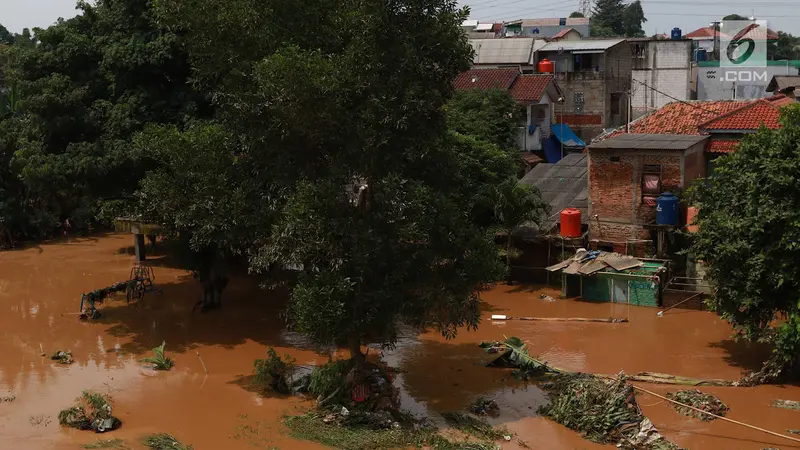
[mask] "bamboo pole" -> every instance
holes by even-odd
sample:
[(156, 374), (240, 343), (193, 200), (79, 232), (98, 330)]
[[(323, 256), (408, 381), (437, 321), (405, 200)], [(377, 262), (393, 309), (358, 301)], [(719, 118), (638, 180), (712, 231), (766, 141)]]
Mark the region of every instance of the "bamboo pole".
[(628, 322), (628, 319), (622, 318), (569, 318), (547, 317), (509, 317), (508, 320), (514, 319), (524, 321), (542, 321), (565, 322), (586, 322), (609, 323), (624, 323)]
[(800, 443), (800, 439), (788, 436), (775, 432), (741, 422), (711, 413), (677, 401), (673, 400), (632, 384), (634, 389), (638, 390), (661, 399), (690, 409), (713, 417), (719, 419), (762, 432), (778, 437)]
[(663, 310), (658, 312), (657, 315), (658, 317), (662, 317), (664, 313), (682, 304), (687, 302), (692, 299), (700, 295), (702, 295), (702, 292), (699, 292), (695, 294), (686, 299), (671, 306)]
[(199, 351), (196, 351), (196, 354), (199, 359), (206, 374), (208, 374), (209, 373), (207, 367), (199, 353)]

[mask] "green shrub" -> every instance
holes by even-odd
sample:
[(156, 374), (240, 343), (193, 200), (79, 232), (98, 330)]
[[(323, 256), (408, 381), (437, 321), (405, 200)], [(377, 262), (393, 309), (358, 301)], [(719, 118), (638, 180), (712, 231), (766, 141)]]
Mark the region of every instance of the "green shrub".
[(174, 366), (174, 362), (169, 358), (165, 356), (165, 341), (160, 346), (153, 349), (155, 355), (152, 357), (141, 358), (140, 362), (152, 364), (156, 370), (168, 371)]
[(291, 393), (291, 377), (294, 371), (295, 365), (295, 360), (289, 355), (284, 355), (283, 360), (271, 346), (268, 350), (267, 359), (259, 359), (254, 362), (254, 371), (256, 384), (282, 394), (287, 394)]

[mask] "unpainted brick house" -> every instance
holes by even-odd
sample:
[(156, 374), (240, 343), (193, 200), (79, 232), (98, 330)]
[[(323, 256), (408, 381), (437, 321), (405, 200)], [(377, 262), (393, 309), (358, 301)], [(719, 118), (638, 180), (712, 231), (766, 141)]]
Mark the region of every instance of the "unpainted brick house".
[(704, 151), (708, 135), (623, 134), (589, 146), (589, 240), (595, 248), (623, 253), (642, 255), (650, 253), (657, 235), (655, 225), (656, 199), (663, 192), (679, 193), (685, 190), (693, 180), (705, 176), (706, 170)]

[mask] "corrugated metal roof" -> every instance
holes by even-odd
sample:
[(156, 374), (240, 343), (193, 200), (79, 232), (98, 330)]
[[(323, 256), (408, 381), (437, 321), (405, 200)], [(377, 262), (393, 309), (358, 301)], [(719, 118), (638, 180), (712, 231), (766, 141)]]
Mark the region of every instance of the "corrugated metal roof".
[(543, 199), (550, 207), (548, 218), (542, 222), (542, 230), (547, 231), (557, 224), (562, 210), (569, 207), (577, 208), (581, 210), (582, 223), (588, 223), (588, 159), (585, 153), (572, 153), (567, 155), (555, 164), (539, 164), (521, 179), (519, 183), (536, 187), (539, 191)]
[(470, 43), (475, 51), (474, 64), (530, 64), (534, 48), (535, 39), (531, 38), (510, 38), (508, 39), (471, 39)]
[(632, 149), (655, 150), (685, 150), (696, 144), (708, 139), (708, 135), (683, 135), (661, 134), (621, 134), (617, 136), (589, 146), (590, 150), (599, 149)]
[(600, 40), (565, 41), (552, 42), (539, 49), (541, 51), (562, 51), (566, 52), (581, 51), (603, 51), (621, 43), (624, 42), (624, 39), (604, 39)]
[(480, 23), (475, 27), (475, 31), (488, 31), (493, 29), (494, 24), (492, 23)]

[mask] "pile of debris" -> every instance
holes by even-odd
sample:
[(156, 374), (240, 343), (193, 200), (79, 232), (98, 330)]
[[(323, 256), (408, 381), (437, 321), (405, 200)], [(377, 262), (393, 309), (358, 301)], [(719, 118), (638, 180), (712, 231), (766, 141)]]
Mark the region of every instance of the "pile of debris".
[(75, 428), (81, 430), (92, 430), (98, 433), (110, 431), (119, 427), (121, 421), (112, 415), (112, 407), (110, 397), (89, 391), (83, 391), (82, 395), (77, 400), (78, 404), (59, 412), (58, 417), (60, 425)]
[(644, 262), (634, 257), (617, 253), (598, 251), (588, 251), (584, 249), (579, 249), (574, 256), (561, 262), (546, 268), (547, 271), (552, 272), (560, 271), (565, 274), (575, 275), (579, 274), (584, 275), (590, 275), (608, 268), (618, 271), (629, 270), (644, 266)]
[[(714, 414), (718, 416), (724, 416), (730, 408), (714, 395), (702, 393), (698, 390), (683, 390), (675, 393), (668, 393), (667, 397), (678, 402), (691, 406), (700, 410)], [(674, 404), (675, 409), (680, 413), (687, 416), (697, 418), (706, 421), (710, 421), (715, 419), (715, 417), (680, 405)]]
[(58, 350), (51, 356), (51, 360), (57, 361), (60, 364), (66, 364), (64, 365), (72, 364), (74, 361), (73, 357), (70, 351), (66, 351)]
[(476, 399), (471, 405), (470, 408), (470, 412), (478, 416), (484, 416), (497, 417), (499, 414), (499, 407), (494, 399), (481, 398)]
[(516, 367), (515, 374), (522, 379), (537, 378), (547, 380), (540, 386), (548, 393), (551, 403), (539, 409), (541, 413), (557, 422), (582, 433), (590, 440), (601, 443), (615, 443), (618, 448), (642, 450), (673, 450), (679, 448), (662, 436), (642, 413), (636, 401), (633, 388), (623, 373), (613, 377), (575, 373), (556, 368), (534, 358), (529, 353), (527, 347), (519, 338), (511, 337), (504, 342), (491, 342), (479, 344), (488, 353), (499, 354), (498, 358), (486, 365), (492, 367)]

